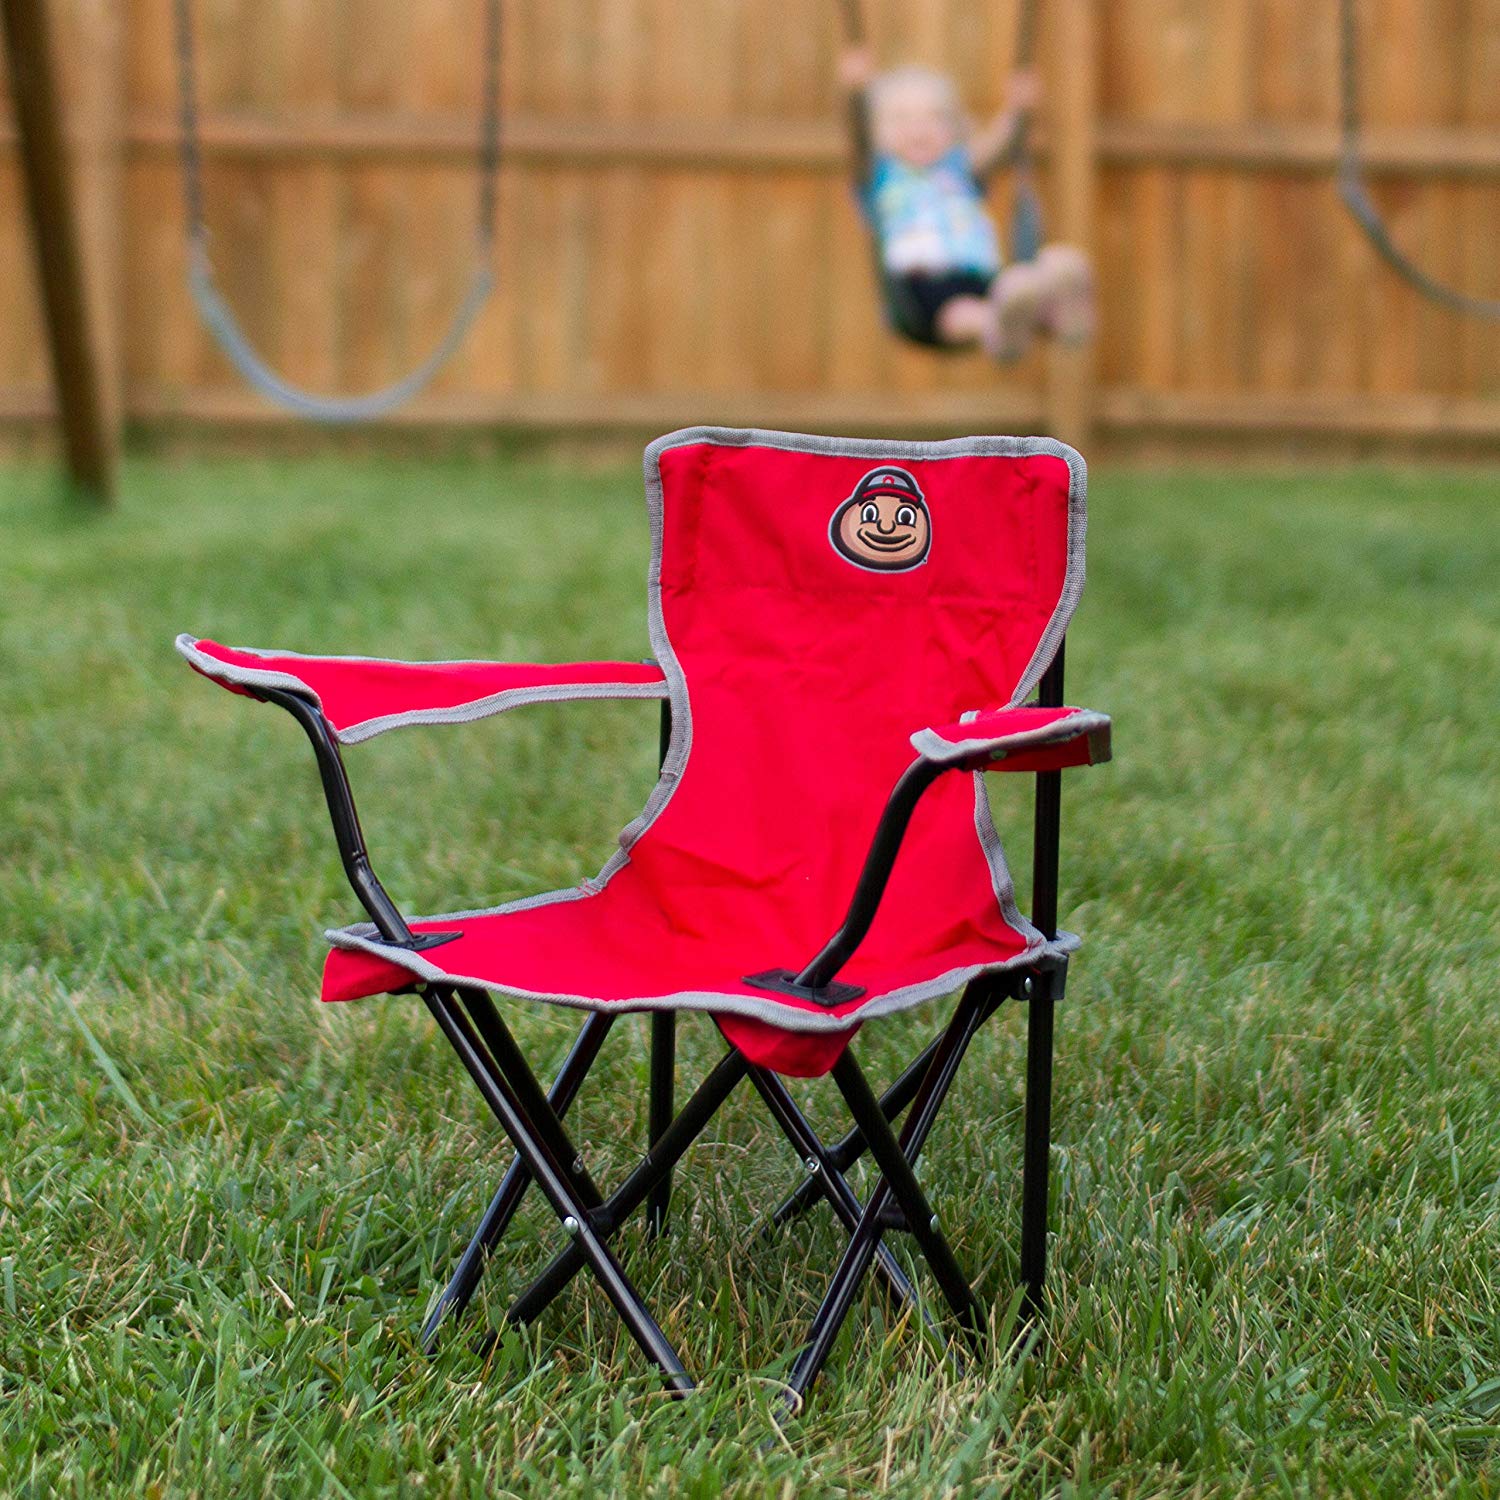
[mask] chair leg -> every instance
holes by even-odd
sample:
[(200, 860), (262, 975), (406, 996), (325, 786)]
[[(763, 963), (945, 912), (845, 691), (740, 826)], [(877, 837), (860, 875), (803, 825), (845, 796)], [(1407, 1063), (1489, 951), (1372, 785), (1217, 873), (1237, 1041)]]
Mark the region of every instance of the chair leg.
[[(824, 1145), (799, 1108), (779, 1076), (766, 1069), (750, 1067), (749, 1077), (784, 1133), (809, 1170), (809, 1179), (829, 1202), (836, 1215), (851, 1234), (856, 1230), (863, 1210), (857, 1196), (831, 1158), (830, 1149)], [(883, 1242), (876, 1247), (876, 1267), (897, 1303), (919, 1312), (930, 1327), (932, 1321), (921, 1307), (916, 1292), (899, 1261)]]
[[(652, 1013), (650, 1024), (649, 1137), (653, 1147), (659, 1142), (672, 1122), (675, 1073), (675, 1040), (676, 1014), (670, 1010)], [(665, 1232), (673, 1180), (669, 1169), (649, 1195), (647, 1208), (648, 1222), (652, 1233), (659, 1235)]]
[(847, 1053), (833, 1069), (834, 1079), (867, 1139), (870, 1150), (904, 1216), (906, 1228), (922, 1250), (955, 1316), (976, 1334), (983, 1323), (982, 1308), (939, 1226), (939, 1222), (914, 1172), (914, 1160), (901, 1145), (880, 1112), (879, 1102), (851, 1054)]
[(596, 1208), (602, 1201), (602, 1193), (593, 1181), (581, 1156), (563, 1127), (560, 1116), (541, 1087), (487, 991), (476, 989), (455, 990), (492, 1061), (508, 1082), (532, 1128), (546, 1144), (588, 1209)]
[[(730, 1049), (709, 1073), (662, 1136), (599, 1209), (590, 1215), (590, 1223), (601, 1240), (607, 1240), (648, 1197), (663, 1175), (670, 1171), (701, 1133), (749, 1067), (738, 1050)], [(509, 1323), (521, 1325), (532, 1324), (586, 1263), (582, 1248), (576, 1240), (561, 1250), (515, 1301), (505, 1316)]]
[[(477, 1288), (492, 1252), (506, 1231), (532, 1179), (526, 1164), (518, 1157), (513, 1159), (469, 1244), (421, 1330), (421, 1346), (426, 1355), (435, 1353), (442, 1324), (462, 1315)], [(561, 1118), (566, 1114), (616, 1018), (596, 1012), (587, 1021), (560, 1068), (547, 1099)]]
[[(941, 1033), (909, 1064), (880, 1097), (881, 1110), (887, 1120), (894, 1122), (914, 1099), (929, 1065), (942, 1039)], [(809, 1174), (770, 1216), (764, 1225), (767, 1233), (801, 1215), (814, 1205), (822, 1194), (817, 1180)], [(830, 1159), (840, 1172), (846, 1172), (868, 1148), (858, 1127), (854, 1127), (828, 1149)], [(986, 1008), (982, 1019), (986, 1019), (1010, 993), (1003, 979), (992, 977), (974, 981), (965, 994), (985, 997)]]
[(1050, 1135), (1055, 1001), (1049, 998), (1033, 998), (1028, 1006), (1027, 1075), (1025, 1100), (1021, 1248), (1021, 1275), (1025, 1290), (1025, 1315), (1031, 1322), (1042, 1316), (1046, 1265), (1050, 1154)]
[[(881, 1108), (887, 1120), (894, 1121), (914, 1098), (940, 1039), (936, 1037), (881, 1096)], [(782, 1226), (810, 1209), (823, 1195), (818, 1178), (810, 1173), (777, 1208), (766, 1222), (766, 1230)], [(856, 1126), (832, 1146), (826, 1148), (829, 1160), (838, 1171), (846, 1172), (866, 1150), (865, 1139)]]
[(695, 1389), (679, 1357), (590, 1220), (589, 1209), (548, 1143), (562, 1130), (538, 1085), (536, 1092), (551, 1119), (545, 1135), (535, 1127), (499, 1060), (484, 1055), (452, 992), (447, 986), (429, 986), (422, 998), (530, 1171), (569, 1235), (583, 1262), (588, 1264), (638, 1346), (662, 1372), (672, 1393), (681, 1397)]
[[(878, 1246), (893, 1193), (893, 1177), (884, 1167), (897, 1156), (907, 1165), (895, 1175), (916, 1185), (910, 1167), (918, 1158), (974, 1034), (999, 1001), (991, 991), (970, 986), (937, 1043), (898, 1141), (849, 1051), (833, 1071), (867, 1143), (880, 1142), (875, 1156), (883, 1174), (870, 1196), (809, 1329), (807, 1340), (788, 1377), (787, 1405), (795, 1410), (826, 1361)], [(938, 1275), (945, 1294), (966, 1325), (978, 1324), (978, 1303), (962, 1274), (948, 1275), (958, 1269), (929, 1212), (923, 1235), (918, 1241)], [(917, 1203), (926, 1204), (919, 1187), (912, 1208), (902, 1205), (908, 1227), (916, 1234)], [(946, 1261), (941, 1273), (928, 1246), (943, 1241), (937, 1257)]]

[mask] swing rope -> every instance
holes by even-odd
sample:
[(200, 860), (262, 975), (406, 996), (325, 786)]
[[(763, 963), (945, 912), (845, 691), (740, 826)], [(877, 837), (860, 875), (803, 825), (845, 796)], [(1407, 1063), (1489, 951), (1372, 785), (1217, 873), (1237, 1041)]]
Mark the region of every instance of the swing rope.
[(867, 43), (868, 37), (861, 0), (839, 0), (839, 4), (846, 40), (850, 46), (861, 47)]
[[(1021, 113), (1009, 159), (1015, 182), (1010, 241), (1012, 261), (1027, 262), (1035, 260), (1045, 240), (1044, 219), (1034, 171), (1034, 160), (1030, 147), (1031, 111)], [(1020, 0), (1015, 65), (1016, 70), (1030, 69), (1035, 62), (1037, 0)]]
[(349, 424), (375, 420), (398, 408), (423, 390), (462, 344), (495, 284), (491, 263), (496, 238), (498, 169), (500, 156), (501, 0), (486, 0), (475, 258), (470, 281), (444, 334), (427, 356), (403, 377), (380, 389), (356, 396), (323, 395), (295, 385), (271, 367), (251, 343), (216, 282), (210, 252), (210, 235), (205, 216), (192, 6), (192, 0), (175, 0), (181, 151), (188, 245), (188, 284), (202, 319), (229, 360), (255, 390), (300, 417), (327, 424)]
[(1439, 282), (1414, 263), (1395, 243), (1367, 189), (1360, 149), (1361, 124), (1359, 102), (1357, 0), (1341, 0), (1341, 148), (1337, 179), (1340, 196), (1380, 258), (1418, 292), (1454, 313), (1500, 320), (1500, 299), (1486, 298), (1462, 292)]

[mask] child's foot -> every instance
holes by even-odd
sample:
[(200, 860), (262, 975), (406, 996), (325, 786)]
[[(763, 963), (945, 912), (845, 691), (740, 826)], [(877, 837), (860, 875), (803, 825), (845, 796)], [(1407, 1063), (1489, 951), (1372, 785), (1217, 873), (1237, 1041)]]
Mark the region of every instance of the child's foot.
[(996, 278), (990, 293), (993, 321), (984, 341), (985, 351), (999, 362), (1013, 362), (1023, 355), (1037, 329), (1043, 308), (1044, 282), (1037, 266), (1028, 262), (1005, 267)]
[(1065, 345), (1075, 348), (1089, 343), (1094, 336), (1097, 321), (1093, 274), (1087, 257), (1073, 246), (1059, 245), (1044, 248), (1037, 261), (1044, 285), (1040, 318), (1042, 325)]

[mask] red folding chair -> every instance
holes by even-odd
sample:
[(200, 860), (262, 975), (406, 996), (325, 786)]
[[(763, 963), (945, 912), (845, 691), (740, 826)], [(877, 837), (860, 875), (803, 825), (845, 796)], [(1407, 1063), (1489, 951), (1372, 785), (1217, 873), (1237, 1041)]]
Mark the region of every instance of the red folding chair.
[[(1060, 770), (1109, 758), (1109, 719), (1062, 703), (1064, 634), (1084, 583), (1085, 468), (1074, 451), (1047, 439), (978, 438), (934, 443), (884, 442), (705, 428), (673, 433), (648, 447), (645, 467), (652, 546), (648, 591), (653, 662), (540, 666), (468, 661), (417, 663), (235, 649), (183, 636), (177, 646), (194, 668), (227, 688), (286, 708), (312, 739), (345, 871), (371, 920), (330, 933), (323, 999), (418, 992), (518, 1152), (423, 1332), (426, 1346), (467, 1303), (530, 1181), (535, 1181), (565, 1230), (566, 1244), (508, 1310), (511, 1323), (529, 1324), (586, 1265), (675, 1393), (693, 1389), (683, 1364), (614, 1256), (608, 1241), (639, 1206), (664, 1223), (673, 1167), (741, 1078), (748, 1078), (803, 1163), (806, 1177), (771, 1218), (780, 1224), (825, 1198), (850, 1236), (788, 1381), (794, 1404), (810, 1388), (871, 1267), (900, 1302), (916, 1306), (916, 1292), (883, 1237), (898, 1231), (916, 1243), (959, 1322), (977, 1333), (981, 1309), (912, 1170), (974, 1034), (1006, 998), (1029, 1002), (1021, 1266), (1030, 1310), (1040, 1309), (1045, 1263), (1053, 1017), (1076, 938), (1056, 930)], [(605, 697), (664, 699), (661, 777), (596, 878), (493, 908), (409, 920), (373, 873), (338, 748), (403, 725), (467, 722), (530, 702)], [(596, 1185), (563, 1120), (618, 1016), (651, 1012), (650, 1149), (613, 1193)], [(849, 1047), (863, 1022), (962, 991), (944, 1030), (878, 1098)], [(980, 772), (1036, 774), (1032, 919), (1019, 912)], [(590, 1013), (549, 1091), (539, 1084), (492, 997), (576, 1006)], [(729, 1048), (674, 1118), (674, 1022), (680, 1009), (710, 1012)], [(851, 1113), (852, 1129), (833, 1145), (819, 1138), (782, 1080), (831, 1074)], [(863, 1203), (844, 1175), (867, 1149), (879, 1172)]]

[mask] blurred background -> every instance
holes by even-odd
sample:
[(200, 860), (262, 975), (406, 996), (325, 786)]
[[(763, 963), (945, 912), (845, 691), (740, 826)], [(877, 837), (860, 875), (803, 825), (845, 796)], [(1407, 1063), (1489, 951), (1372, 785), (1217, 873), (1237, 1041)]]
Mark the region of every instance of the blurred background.
[[(1338, 199), (1341, 21), (1333, 0), (1046, 0), (1035, 7), (1035, 54), (1045, 91), (1034, 139), (1049, 232), (1093, 251), (1102, 290), (1101, 338), (1088, 357), (1035, 353), (1015, 368), (903, 346), (881, 323), (865, 232), (850, 188), (843, 102), (835, 80), (841, 9), (833, 0), (505, 0), (500, 80), (501, 118), (494, 293), (430, 388), (391, 418), (403, 427), (646, 434), (701, 420), (846, 431), (1055, 431), (1094, 452), (1196, 456), (1303, 449), (1494, 456), (1500, 449), (1500, 324), (1434, 305), (1385, 266)], [(485, 49), (483, 0), (192, 0), (205, 216), (218, 283), (252, 343), (288, 378), (319, 390), (359, 392), (395, 379), (439, 343), (474, 273)], [(206, 332), (187, 293), (177, 86), (181, 47), (172, 0), (50, 0), (100, 397), (109, 425), (269, 433), (289, 418), (248, 390)], [(1358, 85), (1370, 190), (1395, 242), (1429, 274), (1476, 297), (1500, 298), (1500, 0), (1358, 0)], [(1019, 46), (1018, 0), (865, 0), (865, 21), (878, 58), (950, 69), (976, 115), (998, 107)], [(46, 431), (55, 407), (9, 108), (0, 125), (0, 444)], [(1003, 223), (1010, 186), (1003, 172), (993, 194)]]

